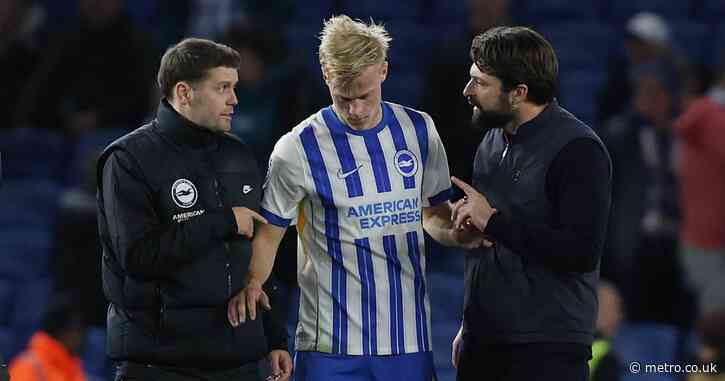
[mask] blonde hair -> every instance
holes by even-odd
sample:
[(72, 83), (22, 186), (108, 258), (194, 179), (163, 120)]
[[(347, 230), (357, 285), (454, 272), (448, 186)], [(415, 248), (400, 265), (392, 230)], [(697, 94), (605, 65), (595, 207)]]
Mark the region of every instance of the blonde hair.
[(336, 80), (344, 87), (363, 72), (369, 66), (382, 63), (386, 60), (389, 44), (392, 39), (383, 25), (372, 22), (366, 24), (360, 20), (354, 20), (345, 15), (339, 15), (326, 20), (322, 31), (320, 35), (319, 58), (322, 69), (328, 77)]

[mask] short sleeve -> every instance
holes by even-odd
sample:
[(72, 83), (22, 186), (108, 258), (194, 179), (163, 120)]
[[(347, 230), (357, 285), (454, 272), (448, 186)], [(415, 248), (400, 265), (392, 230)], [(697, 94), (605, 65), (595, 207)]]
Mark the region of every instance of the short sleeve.
[(264, 191), (261, 206), (261, 213), (272, 224), (281, 227), (287, 227), (296, 221), (298, 205), (305, 195), (304, 188), (305, 171), (303, 158), (299, 149), (296, 135), (291, 132), (282, 137), (276, 144), (270, 158), (267, 175), (263, 187)]
[(449, 167), (446, 153), (443, 144), (432, 119), (429, 115), (423, 113), (424, 118), (428, 135), (428, 155), (423, 174), (423, 187), (422, 191), (424, 207), (435, 206), (450, 199), (451, 195), (451, 185)]

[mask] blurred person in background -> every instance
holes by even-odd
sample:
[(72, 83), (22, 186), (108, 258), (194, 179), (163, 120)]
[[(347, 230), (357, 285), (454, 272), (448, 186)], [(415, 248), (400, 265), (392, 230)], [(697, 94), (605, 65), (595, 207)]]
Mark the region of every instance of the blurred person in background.
[(674, 131), (679, 139), (679, 160), (677, 173), (680, 187), (680, 201), (683, 217), (680, 231), (681, 243), (681, 258), (684, 263), (690, 283), (697, 294), (699, 305), (699, 327), (705, 325), (712, 328), (703, 333), (705, 341), (712, 341), (722, 360), (725, 323), (725, 211), (725, 127), (725, 67), (719, 74), (719, 79), (706, 95), (694, 100), (674, 124)]
[(626, 111), (631, 102), (633, 94), (633, 69), (643, 64), (660, 61), (664, 61), (676, 68), (680, 71), (679, 75), (684, 78), (687, 68), (687, 59), (675, 51), (672, 45), (672, 31), (667, 21), (659, 15), (649, 12), (640, 12), (628, 20), (625, 27), (624, 56), (616, 54), (611, 57), (608, 67), (607, 79), (604, 86), (598, 93), (598, 101), (597, 118), (601, 125), (612, 117)]
[(274, 374), (288, 376), (293, 363), (287, 351), (287, 337), (279, 317), (264, 312), (262, 319), (231, 327), (225, 315), (227, 302), (242, 286), (251, 253), (250, 239), (255, 235), (255, 224), (267, 223), (255, 210), (259, 210), (262, 177), (250, 148), (230, 133), (240, 55), (230, 47), (207, 40), (185, 39), (167, 50), (160, 62), (158, 81), (162, 94), (156, 119), (117, 140), (106, 148), (98, 161), (98, 223), (103, 252), (102, 263), (103, 287), (110, 304), (107, 317), (107, 354), (119, 363), (115, 380), (259, 380), (258, 362), (268, 355)]
[[(0, 112), (6, 119), (12, 117), (17, 105), (18, 98), (32, 74), (41, 57), (44, 36), (42, 31), (46, 16), (44, 9), (31, 0), (2, 0), (0, 4), (0, 84)], [(9, 123), (3, 123), (0, 128), (7, 128), (13, 125)]]
[(607, 253), (617, 264), (617, 280), (623, 289), (628, 317), (634, 321), (650, 321), (686, 327), (691, 326), (694, 307), (690, 301), (681, 264), (677, 255), (680, 216), (677, 179), (675, 173), (675, 146), (672, 131), (673, 123), (680, 110), (680, 97), (683, 81), (677, 69), (667, 60), (641, 64), (632, 70), (633, 96), (628, 110), (609, 120), (600, 131), (600, 136), (611, 152), (614, 169), (613, 196), (613, 212), (608, 231)]
[(623, 318), (623, 306), (621, 296), (615, 286), (611, 283), (601, 278), (600, 280), (597, 293), (599, 306), (596, 327), (595, 340), (592, 345), (592, 358), (589, 362), (590, 376), (590, 381), (620, 381), (623, 369), (623, 364), (619, 356), (612, 348), (612, 341), (618, 330)]
[(38, 65), (27, 86), (20, 94), (13, 124), (17, 126), (32, 126), (56, 129), (76, 133), (106, 127), (125, 127), (129, 129), (141, 123), (151, 110), (153, 86), (153, 63), (157, 56), (148, 37), (132, 23), (131, 19), (123, 13), (123, 0), (79, 0), (80, 20), (51, 39), (44, 51), (43, 61)]
[[(223, 41), (240, 53), (241, 63), (239, 70), (239, 81), (236, 88), (238, 103), (235, 107), (232, 122), (232, 133), (238, 136), (250, 145), (258, 158), (268, 158), (277, 140), (289, 130), (289, 126), (293, 125), (303, 118), (308, 110), (305, 104), (305, 85), (306, 78), (290, 60), (289, 52), (282, 36), (276, 28), (271, 29), (257, 24), (239, 23), (233, 25), (228, 29)], [(262, 169), (266, 170), (267, 161), (262, 159)]]
[(32, 336), (26, 350), (21, 353), (11, 362), (9, 372), (12, 381), (85, 381), (86, 377), (83, 371), (83, 366), (79, 356), (84, 339), (86, 327), (80, 307), (77, 296), (69, 293), (59, 293), (52, 296), (42, 321), (41, 329)]
[(436, 53), (428, 69), (422, 103), (423, 109), (430, 113), (433, 119), (439, 122), (439, 131), (448, 156), (451, 174), (467, 182), (471, 179), (473, 163), (471, 159), (475, 154), (480, 139), (471, 137), (471, 135), (480, 133), (470, 127), (471, 109), (465, 99), (459, 96), (461, 87), (468, 81), (467, 71), (470, 66), (470, 59), (466, 53), (474, 36), (494, 26), (510, 23), (510, 0), (466, 0), (467, 10), (467, 23), (463, 35), (441, 41), (439, 46), (435, 48)]

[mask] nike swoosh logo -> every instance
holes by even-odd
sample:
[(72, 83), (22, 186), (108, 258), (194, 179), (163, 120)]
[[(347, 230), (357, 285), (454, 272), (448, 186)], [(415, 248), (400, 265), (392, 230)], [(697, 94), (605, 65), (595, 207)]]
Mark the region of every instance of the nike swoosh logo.
[(361, 169), (363, 165), (358, 165), (358, 167), (351, 170), (347, 172), (343, 172), (341, 167), (339, 170), (338, 168), (337, 177), (340, 179), (345, 179), (349, 176), (355, 173)]

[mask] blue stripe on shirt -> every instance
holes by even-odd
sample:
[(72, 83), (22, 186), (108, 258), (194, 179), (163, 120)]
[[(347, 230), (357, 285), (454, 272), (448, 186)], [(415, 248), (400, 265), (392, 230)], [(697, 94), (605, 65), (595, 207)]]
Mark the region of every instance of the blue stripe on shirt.
[(386, 234), (383, 238), (383, 244), (387, 259), (390, 297), (390, 326), (392, 353), (397, 354), (405, 353), (404, 336), (404, 325), (401, 276), (401, 264), (398, 257), (395, 236)]
[(311, 171), (317, 193), (323, 205), (325, 213), (325, 233), (327, 240), (328, 253), (331, 257), (332, 269), (331, 277), (333, 306), (333, 329), (332, 348), (334, 354), (347, 354), (347, 326), (345, 273), (339, 236), (339, 227), (337, 209), (334, 202), (332, 190), (326, 167), (312, 126), (308, 126), (301, 132), (300, 137)]
[(340, 126), (335, 125), (340, 124), (330, 108), (326, 108), (322, 112), (323, 117), (329, 130), (342, 168), (336, 173), (339, 179), (344, 179), (347, 189), (348, 197), (352, 198), (362, 196), (363, 193), (360, 176), (358, 170), (359, 168), (356, 162), (345, 130)]
[(368, 237), (363, 239), (356, 239), (355, 243), (357, 254), (358, 270), (360, 278), (361, 288), (361, 296), (360, 300), (361, 304), (362, 326), (361, 338), (363, 346), (363, 354), (368, 356), (371, 352), (371, 336), (377, 333), (371, 330), (370, 323), (370, 276), (373, 275), (368, 272), (367, 263), (367, 259), (370, 255), (370, 249)]
[(409, 108), (405, 108), (406, 113), (407, 113), (414, 125), (419, 146), (421, 154), (422, 168), (426, 167), (428, 155), (428, 135), (426, 123), (424, 118), (422, 114)]
[(427, 324), (427, 315), (425, 307), (425, 294), (426, 290), (425, 285), (422, 268), (422, 259), (419, 249), (417, 232), (414, 231), (406, 233), (409, 256), (414, 273), (415, 304), (416, 310), (416, 321), (418, 345), (420, 351), (426, 351), (430, 350), (428, 337)]
[(377, 188), (378, 193), (391, 192), (391, 185), (383, 151), (377, 134), (366, 134), (364, 137), (365, 144), (370, 158)]

